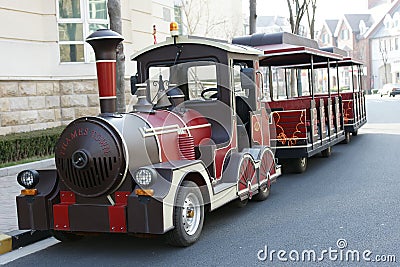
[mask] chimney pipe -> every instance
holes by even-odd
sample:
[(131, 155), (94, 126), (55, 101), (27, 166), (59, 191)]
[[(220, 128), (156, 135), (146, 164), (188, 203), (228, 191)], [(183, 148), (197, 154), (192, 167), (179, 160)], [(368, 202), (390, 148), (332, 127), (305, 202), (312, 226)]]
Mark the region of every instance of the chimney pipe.
[(116, 51), (117, 45), (124, 39), (121, 35), (109, 29), (101, 29), (93, 33), (87, 37), (86, 42), (90, 44), (93, 48), (95, 53), (99, 92), (100, 106), (101, 113), (116, 113)]

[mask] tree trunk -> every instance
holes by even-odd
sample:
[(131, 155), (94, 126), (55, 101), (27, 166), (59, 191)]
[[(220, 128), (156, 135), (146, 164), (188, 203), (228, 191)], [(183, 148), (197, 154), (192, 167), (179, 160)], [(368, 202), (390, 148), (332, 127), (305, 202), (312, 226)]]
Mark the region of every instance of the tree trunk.
[[(317, 0), (310, 0), (307, 6), (307, 16), (310, 33), (310, 38), (313, 39), (315, 38), (315, 15), (317, 6), (316, 5)], [(311, 14), (310, 11), (310, 6), (308, 5), (311, 5)]]
[[(125, 82), (124, 78), (125, 74), (125, 58), (123, 45), (124, 44), (120, 43), (117, 48), (116, 73), (116, 91), (117, 101), (116, 99), (117, 112), (125, 112), (126, 108), (125, 101)], [(122, 35), (122, 29), (121, 6), (121, 0), (108, 0), (107, 7), (110, 20), (110, 29)]]
[(256, 22), (257, 18), (256, 9), (256, 0), (250, 0), (250, 8), (249, 25), (249, 32), (250, 34), (254, 34), (256, 31)]

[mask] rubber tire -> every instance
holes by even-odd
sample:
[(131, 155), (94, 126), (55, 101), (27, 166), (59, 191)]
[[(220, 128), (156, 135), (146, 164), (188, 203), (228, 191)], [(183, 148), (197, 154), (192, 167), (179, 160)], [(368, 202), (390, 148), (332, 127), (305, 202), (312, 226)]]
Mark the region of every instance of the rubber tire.
[(271, 190), (271, 186), (268, 187), (268, 183), (270, 184), (268, 181), (264, 186), (265, 186), (264, 191), (261, 187), (258, 192), (252, 199), (254, 199), (256, 201), (263, 201), (267, 199), (270, 194)]
[(52, 236), (58, 240), (62, 242), (75, 242), (80, 240), (84, 237), (81, 235), (79, 235), (69, 232), (60, 231), (52, 230), (51, 233)]
[[(166, 242), (172, 246), (185, 247), (189, 246), (196, 242), (199, 238), (203, 227), (204, 221), (204, 203), (203, 198), (201, 192), (195, 182), (189, 181), (183, 181), (181, 185), (178, 190), (175, 204), (173, 210), (173, 223), (175, 228), (167, 233), (166, 234)], [(183, 227), (182, 214), (182, 208), (186, 197), (190, 192), (196, 195), (200, 203), (200, 220), (199, 225), (196, 231), (193, 235), (188, 235), (185, 231)]]
[(357, 136), (358, 134), (358, 130), (357, 130), (353, 132), (352, 131), (352, 136)]
[(292, 172), (291, 167), (291, 160), (289, 159), (279, 159), (279, 164), (281, 165), (281, 169), (283, 174), (291, 173)]
[(331, 156), (332, 152), (332, 147), (329, 147), (324, 150), (322, 151), (321, 152), (322, 157), (327, 158)]
[(235, 199), (233, 203), (236, 208), (242, 208), (246, 207), (249, 201), (249, 199), (247, 198), (243, 200), (240, 200), (240, 198), (236, 198), (238, 199)]
[[(293, 173), (302, 173), (306, 171), (307, 167), (308, 158), (304, 157), (305, 158), (300, 158), (291, 159), (290, 162), (291, 169)], [(303, 161), (302, 159), (303, 159), (305, 160)]]
[(340, 143), (345, 144), (346, 144), (350, 143), (351, 139), (351, 137), (350, 132), (345, 132), (345, 139)]

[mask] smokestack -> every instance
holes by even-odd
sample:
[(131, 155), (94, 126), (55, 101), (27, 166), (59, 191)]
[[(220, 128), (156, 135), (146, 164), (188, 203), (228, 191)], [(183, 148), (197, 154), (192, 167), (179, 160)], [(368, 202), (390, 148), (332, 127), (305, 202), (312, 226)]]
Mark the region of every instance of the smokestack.
[(109, 29), (101, 29), (93, 33), (87, 37), (86, 42), (90, 44), (93, 48), (95, 53), (98, 82), (99, 91), (100, 107), (101, 113), (116, 113), (116, 51), (117, 45), (124, 39), (121, 35)]

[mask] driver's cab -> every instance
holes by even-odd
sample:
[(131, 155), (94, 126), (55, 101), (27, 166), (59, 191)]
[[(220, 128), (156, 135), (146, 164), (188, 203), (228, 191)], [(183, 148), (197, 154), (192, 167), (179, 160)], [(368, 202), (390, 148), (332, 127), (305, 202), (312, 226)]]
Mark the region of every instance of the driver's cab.
[[(177, 41), (169, 40), (164, 43), (155, 45), (133, 55), (132, 59), (138, 61), (138, 71), (134, 83), (147, 83), (147, 100), (151, 102), (154, 110), (165, 109), (178, 113), (184, 113), (187, 109), (195, 110), (207, 119), (211, 126), (211, 136), (209, 140), (204, 140), (196, 149), (196, 158), (210, 162), (209, 171), (214, 174), (217, 178), (221, 176), (222, 165), (225, 158), (234, 151), (240, 151), (253, 145), (251, 130), (251, 115), (259, 107), (256, 103), (260, 93), (256, 90), (260, 90), (256, 84), (255, 66), (258, 66), (258, 58), (259, 50), (201, 38), (179, 37)], [(165, 97), (159, 96), (161, 91)]]

